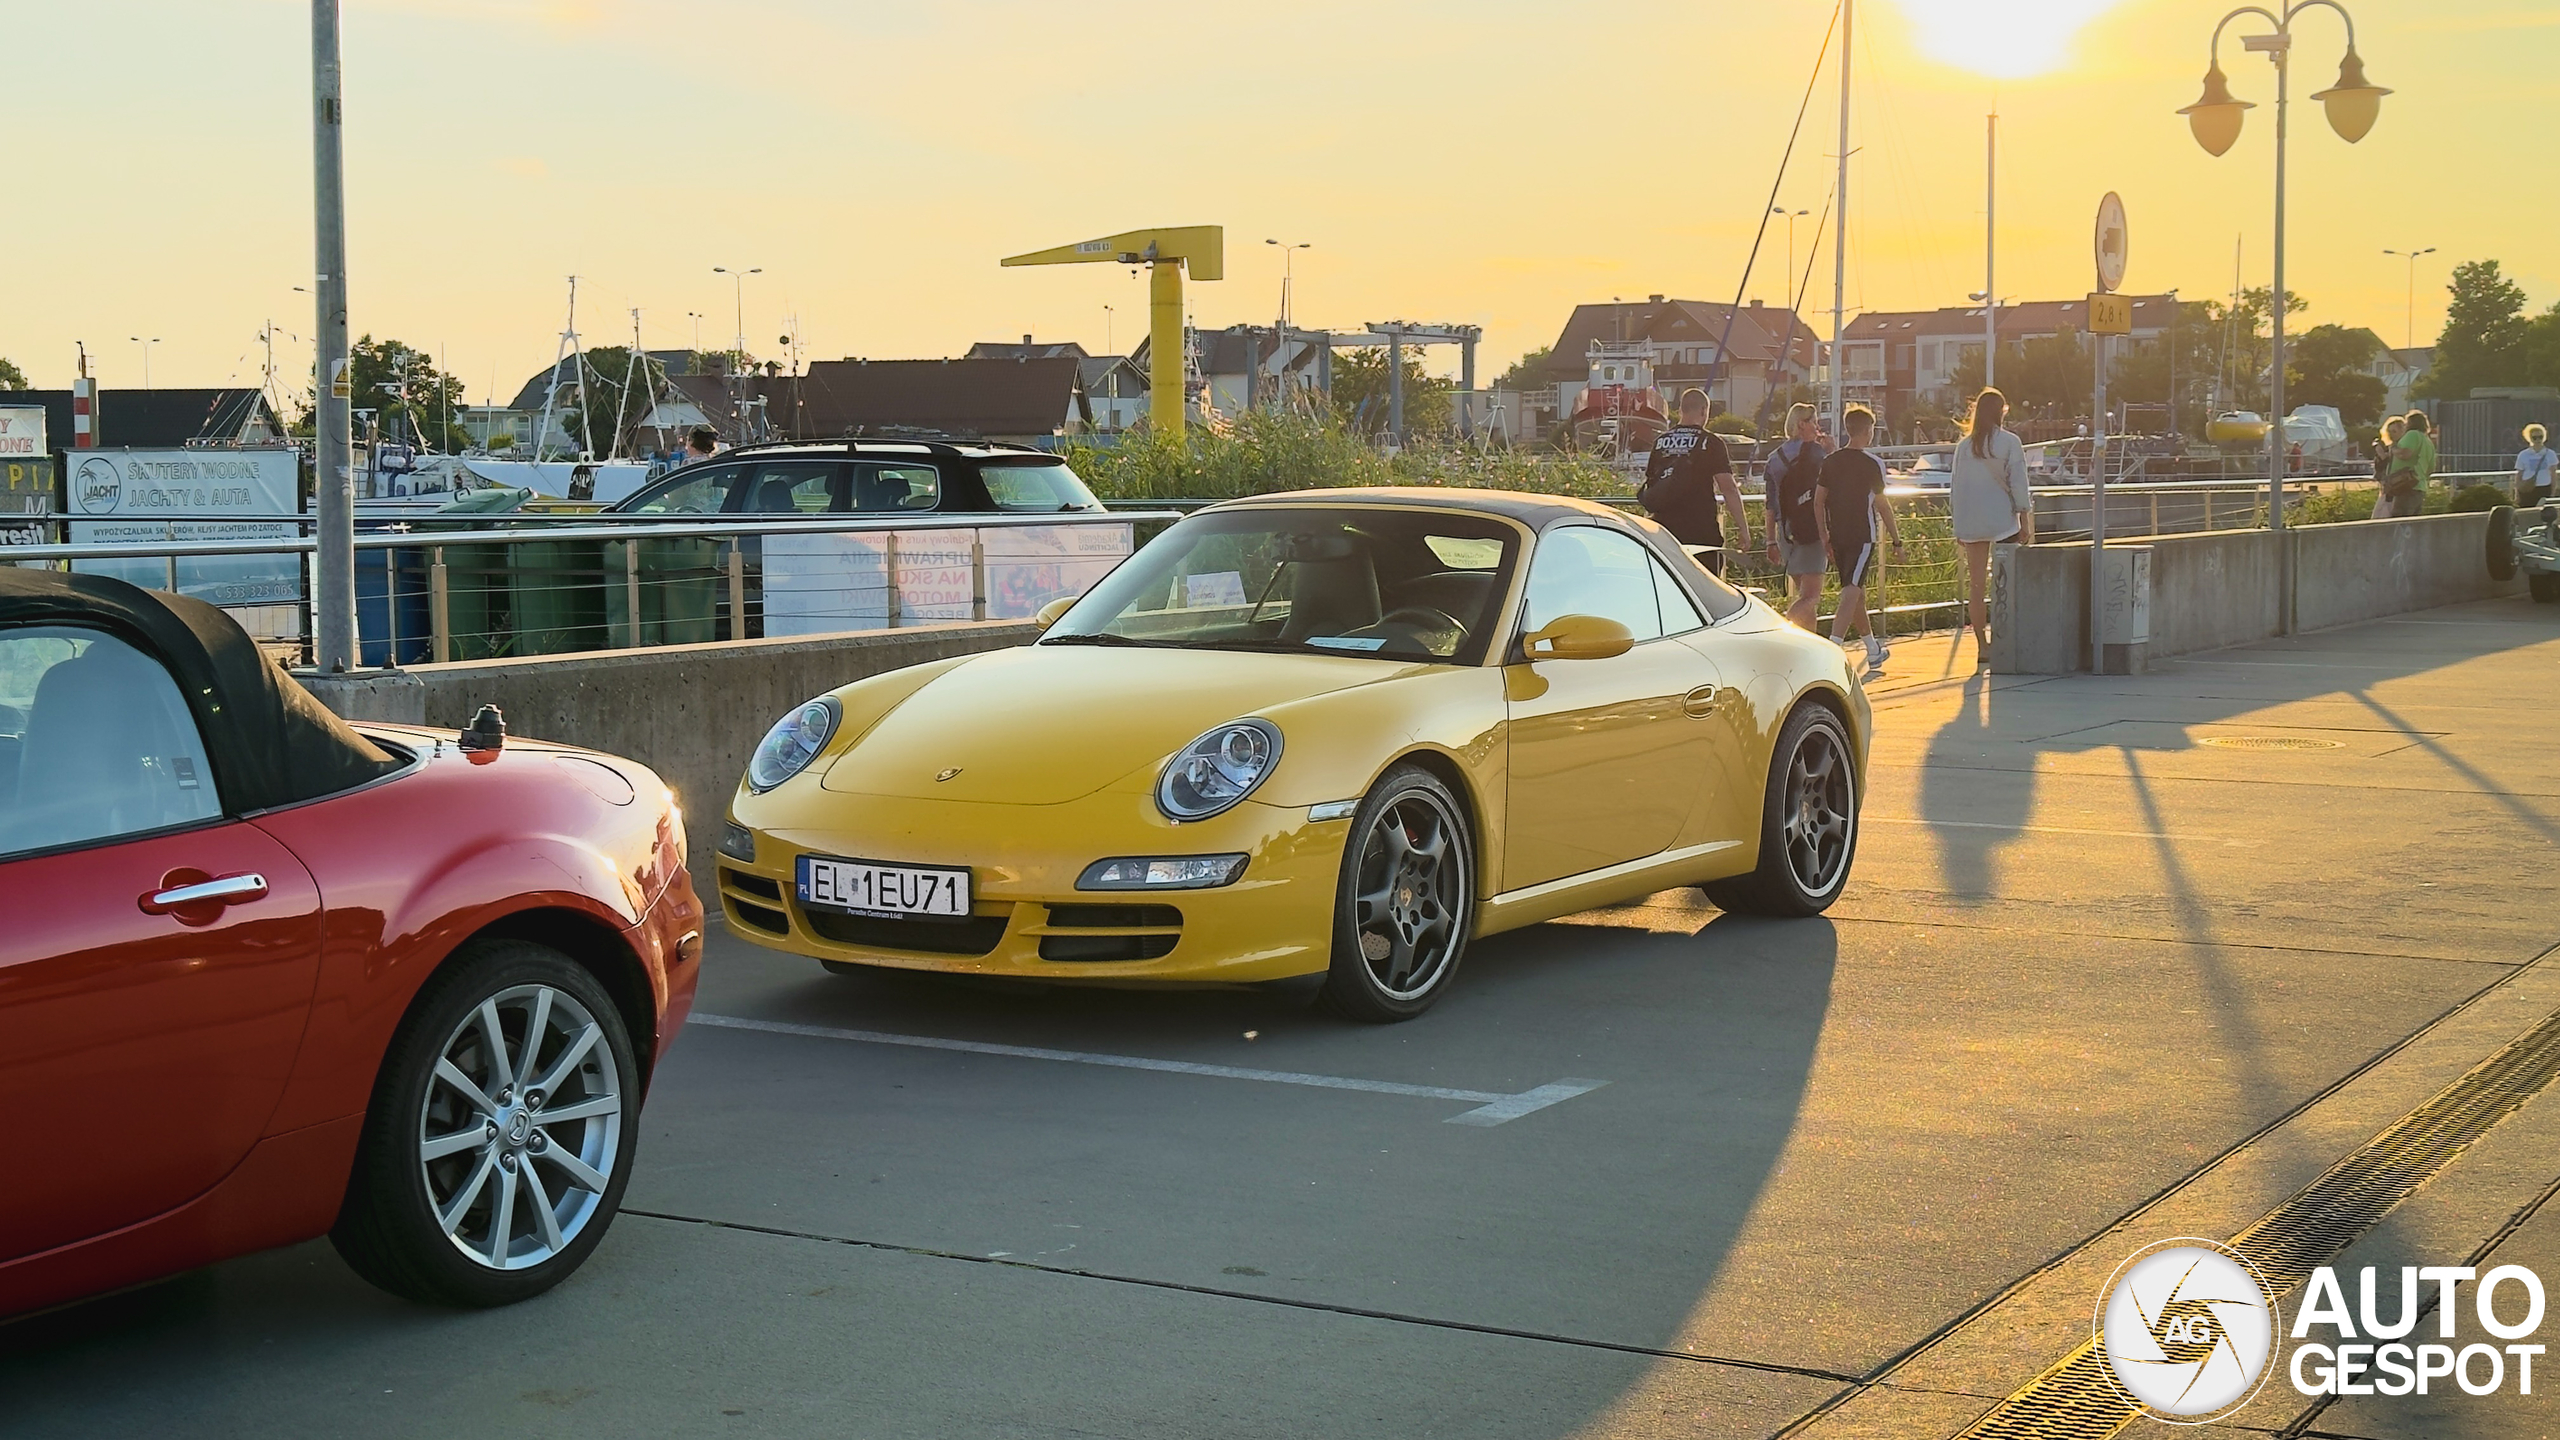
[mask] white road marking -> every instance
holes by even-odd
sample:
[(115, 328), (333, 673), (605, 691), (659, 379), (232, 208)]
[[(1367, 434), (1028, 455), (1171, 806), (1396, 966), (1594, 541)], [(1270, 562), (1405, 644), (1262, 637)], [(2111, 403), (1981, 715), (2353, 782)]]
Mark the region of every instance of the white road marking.
[(2210, 835), (2011, 824), (1999, 822), (1968, 822), (1910, 817), (1863, 816), (1867, 823), (1910, 825), (1935, 828), (1965, 828), (1994, 830), (2017, 833), (2051, 833), (2102, 837), (2210, 841), (2230, 846), (2249, 847), (2260, 845), (2262, 841)]
[(695, 1012), (687, 1023), (722, 1028), (915, 1048), (1385, 1094), (1468, 1103), (1477, 1107), (1448, 1118), (1447, 1123), (1484, 1127), (1498, 1125), (1606, 1086), (1607, 1080), (1568, 1078), (1513, 1094), (1105, 1054), (917, 1036), (741, 1018)]

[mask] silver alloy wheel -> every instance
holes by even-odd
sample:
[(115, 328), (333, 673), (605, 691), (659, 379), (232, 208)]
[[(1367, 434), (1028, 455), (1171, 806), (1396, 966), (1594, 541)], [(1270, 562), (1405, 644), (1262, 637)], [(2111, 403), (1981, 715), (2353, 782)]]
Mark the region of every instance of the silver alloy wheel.
[(573, 995), (548, 985), (527, 983), (492, 994), (459, 1022), (442, 1046), (424, 1099), (417, 1134), (427, 1196), (440, 1228), (461, 1252), (487, 1269), (516, 1270), (537, 1266), (565, 1249), (597, 1214), (618, 1158), (623, 1102), (616, 1062), (601, 1025)]
[(1806, 895), (1826, 896), (1839, 882), (1850, 852), (1855, 823), (1854, 777), (1836, 732), (1828, 726), (1808, 726), (1789, 759), (1783, 795), (1785, 807), (1781, 833), (1791, 874)]
[(1470, 881), (1457, 839), (1459, 822), (1437, 795), (1423, 789), (1403, 794), (1380, 812), (1363, 839), (1355, 881), (1353, 926), (1364, 964), (1381, 993), (1396, 1001), (1411, 1000), (1427, 993), (1443, 976), (1460, 943), (1462, 918), (1468, 914)]

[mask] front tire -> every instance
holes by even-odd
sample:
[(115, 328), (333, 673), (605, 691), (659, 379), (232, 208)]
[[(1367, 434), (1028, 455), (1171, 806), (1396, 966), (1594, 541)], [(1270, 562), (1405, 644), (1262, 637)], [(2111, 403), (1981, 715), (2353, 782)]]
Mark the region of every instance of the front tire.
[(1842, 891), (1854, 860), (1859, 814), (1858, 779), (1846, 726), (1828, 706), (1806, 701), (1790, 715), (1778, 738), (1763, 804), (1758, 866), (1751, 872), (1703, 886), (1708, 899), (1727, 912), (1801, 919), (1826, 911)]
[(2560, 602), (2560, 573), (2528, 572), (2528, 585), (2531, 598), (2536, 603), (2551, 603)]
[(1320, 997), (1325, 1007), (1347, 1018), (1368, 1023), (1394, 1023), (1419, 1016), (1446, 990), (1463, 957), (1473, 920), (1475, 847), (1464, 807), (1441, 780), (1417, 766), (1398, 766), (1381, 779), (1355, 813), (1337, 887), (1332, 961)]
[(353, 1269), (386, 1291), (424, 1303), (477, 1308), (514, 1303), (545, 1291), (574, 1271), (600, 1241), (616, 1212), (633, 1162), (641, 1077), (623, 1017), (592, 973), (557, 951), (528, 941), (498, 939), (468, 945), (427, 987), (389, 1047), (366, 1120), (349, 1192), (330, 1239)]

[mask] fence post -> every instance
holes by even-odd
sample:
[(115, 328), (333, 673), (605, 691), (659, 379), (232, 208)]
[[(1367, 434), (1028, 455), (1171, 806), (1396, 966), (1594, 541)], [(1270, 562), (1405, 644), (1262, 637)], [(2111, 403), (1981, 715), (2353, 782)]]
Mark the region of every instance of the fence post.
[(2213, 531), (2215, 527), (2213, 521), (2213, 502), (2215, 491), (2214, 487), (2207, 487), (2204, 492), (2204, 524), (2203, 529), (2207, 532)]
[(886, 582), (885, 610), (887, 628), (898, 628), (901, 621), (901, 610), (897, 571), (898, 567), (898, 539), (896, 531), (884, 532), (883, 570)]
[(639, 542), (635, 539), (624, 540), (625, 554), (625, 581), (628, 634), (627, 648), (642, 648), (641, 589), (639, 574)]
[(746, 640), (745, 592), (742, 551), (743, 537), (732, 535), (730, 539), (727, 572), (728, 606), (732, 641)]
[(972, 609), (972, 620), (983, 621), (987, 619), (988, 597), (984, 531), (972, 531)]
[(448, 573), (443, 546), (438, 546), (431, 549), (430, 593), (431, 655), (436, 664), (446, 663), (452, 659), (449, 608)]
[(2149, 494), (2149, 508), (2150, 514), (2149, 533), (2156, 538), (2160, 533), (2159, 514), (2159, 492), (2155, 489)]

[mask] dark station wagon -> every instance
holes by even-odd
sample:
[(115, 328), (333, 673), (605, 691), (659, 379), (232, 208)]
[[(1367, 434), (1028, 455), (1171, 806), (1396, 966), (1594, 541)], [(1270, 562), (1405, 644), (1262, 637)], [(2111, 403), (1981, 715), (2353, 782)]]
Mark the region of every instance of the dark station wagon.
[(931, 441), (840, 440), (775, 442), (734, 449), (684, 467), (611, 506), (607, 514), (643, 516), (880, 515), (1099, 512), (1105, 508), (1067, 464), (1054, 454), (1012, 445)]

